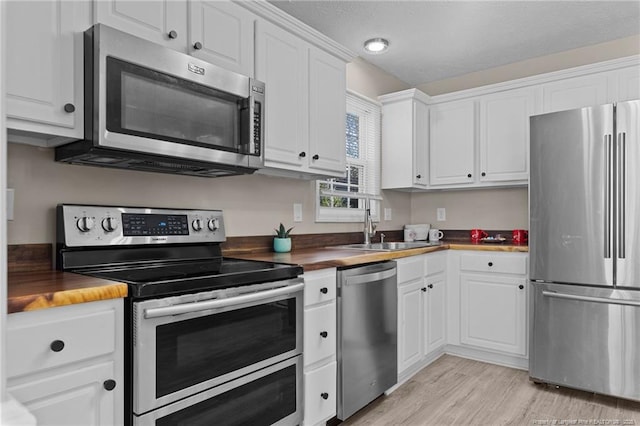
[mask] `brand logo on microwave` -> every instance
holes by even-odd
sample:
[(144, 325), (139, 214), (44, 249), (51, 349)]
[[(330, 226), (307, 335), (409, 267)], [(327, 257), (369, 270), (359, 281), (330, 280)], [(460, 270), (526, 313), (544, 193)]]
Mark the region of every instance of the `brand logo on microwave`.
[(167, 237), (152, 237), (151, 240), (154, 241), (167, 241)]
[(188, 70), (196, 74), (203, 75), (205, 74), (205, 69), (198, 66), (194, 64), (190, 63), (188, 63)]

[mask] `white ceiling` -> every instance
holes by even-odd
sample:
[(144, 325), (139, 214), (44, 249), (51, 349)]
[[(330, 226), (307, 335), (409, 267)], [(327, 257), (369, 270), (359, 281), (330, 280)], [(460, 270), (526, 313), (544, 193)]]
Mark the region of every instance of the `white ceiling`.
[[(640, 34), (640, 0), (614, 1), (430, 1), (424, 0), (415, 1), (277, 0), (268, 0), (274, 5), (328, 36), (409, 85), (415, 86), (563, 51)], [(389, 52), (379, 55), (366, 54), (362, 48), (363, 41), (375, 37), (384, 37), (390, 41)]]

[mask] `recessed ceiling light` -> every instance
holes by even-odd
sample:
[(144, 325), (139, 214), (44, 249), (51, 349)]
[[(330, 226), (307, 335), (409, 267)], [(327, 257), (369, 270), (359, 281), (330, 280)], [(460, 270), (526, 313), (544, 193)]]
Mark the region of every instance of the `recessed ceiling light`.
[(389, 45), (389, 41), (383, 38), (375, 38), (367, 40), (364, 44), (364, 48), (368, 53), (377, 54), (383, 53), (387, 50)]

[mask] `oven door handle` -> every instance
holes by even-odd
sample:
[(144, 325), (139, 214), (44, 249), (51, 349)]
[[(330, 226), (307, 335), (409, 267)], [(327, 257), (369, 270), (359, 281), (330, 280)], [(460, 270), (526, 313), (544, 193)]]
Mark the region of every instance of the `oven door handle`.
[(191, 313), (207, 310), (221, 308), (249, 303), (300, 291), (304, 288), (304, 283), (297, 284), (278, 288), (229, 298), (208, 300), (200, 302), (180, 304), (172, 306), (153, 308), (144, 309), (144, 318), (148, 319), (169, 316)]

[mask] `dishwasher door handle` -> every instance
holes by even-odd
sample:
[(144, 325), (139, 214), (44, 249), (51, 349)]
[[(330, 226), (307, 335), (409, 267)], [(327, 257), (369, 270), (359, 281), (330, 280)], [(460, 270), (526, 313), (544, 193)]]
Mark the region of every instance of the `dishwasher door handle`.
[(352, 285), (363, 284), (382, 280), (393, 277), (397, 274), (396, 268), (395, 267), (391, 269), (373, 273), (362, 275), (358, 275), (347, 277), (345, 281), (345, 285)]

